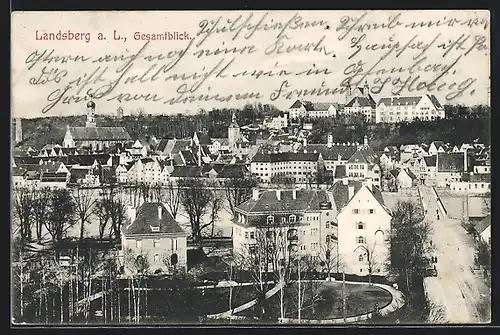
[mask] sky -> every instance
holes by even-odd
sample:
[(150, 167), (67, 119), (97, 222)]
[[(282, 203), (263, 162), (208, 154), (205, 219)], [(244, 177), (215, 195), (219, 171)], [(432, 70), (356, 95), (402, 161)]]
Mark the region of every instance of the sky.
[[(98, 114), (114, 114), (120, 106), (126, 114), (140, 108), (149, 114), (193, 113), (200, 109), (241, 107), (247, 103), (270, 103), (281, 109), (287, 109), (297, 99), (319, 102), (346, 102), (345, 92), (341, 90), (352, 75), (351, 83), (368, 84), (374, 99), (398, 94), (404, 96), (435, 94), (441, 103), (459, 103), (470, 105), (489, 102), (490, 48), (489, 11), (297, 11), (170, 12), (161, 11), (141, 12), (13, 12), (12, 17), (11, 54), (11, 73), (12, 117), (28, 118), (53, 115), (75, 115), (85, 113), (87, 100), (92, 93)], [(55, 37), (59, 33), (82, 33), (79, 40), (47, 40), (52, 32)], [(143, 40), (149, 36), (165, 34), (189, 39)], [(323, 94), (305, 94), (315, 89)], [(217, 49), (233, 52), (214, 54)]]

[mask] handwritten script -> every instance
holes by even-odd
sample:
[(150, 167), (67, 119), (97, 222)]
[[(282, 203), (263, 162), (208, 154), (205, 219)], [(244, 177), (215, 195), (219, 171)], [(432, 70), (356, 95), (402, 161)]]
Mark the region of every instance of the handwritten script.
[[(13, 31), (13, 49), (19, 42), (19, 49), (13, 53), (13, 90), (15, 99), (32, 102), (29, 112), (60, 112), (91, 98), (111, 105), (132, 104), (167, 112), (176, 106), (211, 108), (220, 104), (237, 105), (258, 100), (286, 108), (296, 99), (345, 102), (346, 87), (369, 85), (371, 94), (376, 96), (436, 94), (443, 102), (467, 100), (473, 101), (479, 92), (485, 93), (489, 84), (490, 26), (489, 13), (484, 11), (396, 12), (313, 12), (163, 13), (162, 21), (151, 13), (134, 13), (140, 19), (128, 20), (110, 15), (107, 21), (97, 14), (88, 13), (75, 19), (49, 20), (45, 26), (35, 25), (26, 12), (14, 16), (14, 25), (23, 26)], [(20, 106), (16, 113), (28, 113)], [(80, 27), (99, 27), (86, 31)], [(94, 25), (84, 24), (94, 19)]]

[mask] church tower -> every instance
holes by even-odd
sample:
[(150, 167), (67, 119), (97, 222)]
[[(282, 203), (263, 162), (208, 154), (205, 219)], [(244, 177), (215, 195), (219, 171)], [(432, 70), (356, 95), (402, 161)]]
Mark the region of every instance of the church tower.
[(91, 100), (87, 103), (86, 126), (87, 127), (96, 127), (95, 116), (95, 107), (96, 107), (95, 103)]
[(228, 137), (229, 145), (232, 149), (233, 148), (235, 147), (237, 142), (240, 138), (241, 137), (240, 132), (240, 128), (236, 120), (236, 115), (233, 111), (232, 118), (232, 120), (228, 130)]
[(352, 91), (350, 83), (348, 81), (346, 89), (346, 102), (345, 102), (346, 104), (349, 103), (352, 97)]

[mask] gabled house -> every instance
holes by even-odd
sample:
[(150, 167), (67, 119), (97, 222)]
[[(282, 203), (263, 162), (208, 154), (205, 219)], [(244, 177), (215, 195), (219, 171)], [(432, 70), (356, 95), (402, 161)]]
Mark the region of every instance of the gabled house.
[(125, 275), (135, 275), (137, 272), (136, 262), (139, 261), (143, 264), (149, 265), (147, 271), (151, 274), (156, 274), (158, 275), (171, 273), (176, 270), (181, 270), (185, 271), (187, 268), (187, 234), (174, 219), (171, 214), (162, 203), (150, 203), (146, 202), (137, 208), (129, 207), (128, 212), (130, 223), (122, 226), (121, 241), (121, 258), (123, 263)]
[(424, 156), (419, 158), (416, 164), (415, 168), (416, 174), (423, 184), (433, 186), (436, 182), (436, 170), (437, 170), (436, 166), (437, 156), (433, 155), (434, 156)]
[[(368, 179), (362, 182), (345, 180), (335, 183), (332, 189), (335, 208), (338, 212), (337, 218), (338, 230), (338, 252), (344, 264), (344, 273), (359, 275), (368, 275), (369, 258), (384, 259), (388, 256), (389, 250), (386, 242), (391, 225), (392, 216), (390, 210), (386, 207), (380, 190), (372, 185), (371, 180)], [(382, 266), (378, 266), (373, 269), (373, 275), (383, 275), (387, 273), (386, 269)]]
[(432, 120), (445, 117), (444, 107), (440, 103), (434, 95), (425, 94), (427, 95), (415, 96), (396, 96), (380, 98), (377, 107), (377, 122), (397, 122), (406, 121), (411, 122), (417, 119), (425, 121), (426, 120)]
[(350, 157), (346, 163), (346, 167), (347, 175), (348, 179), (357, 180), (362, 180), (367, 178), (371, 178), (373, 180), (373, 184), (380, 188), (381, 184), (381, 169), (379, 163), (379, 158), (375, 152), (369, 147), (367, 137), (365, 136), (363, 145), (360, 145), (354, 154)]
[(290, 107), (288, 110), (290, 118), (291, 119), (303, 118), (307, 117), (312, 118), (331, 117), (335, 117), (340, 109), (339, 105), (335, 103), (315, 103), (307, 101), (296, 100)]
[(347, 101), (344, 107), (344, 113), (347, 115), (360, 115), (364, 116), (365, 121), (371, 123), (376, 122), (376, 103), (372, 96), (371, 96), (368, 84), (366, 81), (364, 87), (356, 87), (352, 92), (350, 85), (347, 88)]
[(400, 169), (400, 170), (397, 177), (397, 183), (399, 187), (404, 188), (410, 188), (417, 185), (418, 180), (415, 174), (408, 168), (402, 168), (404, 169)]
[(442, 153), (446, 152), (446, 146), (444, 142), (442, 141), (434, 141), (432, 142), (431, 143), (429, 147), (428, 154), (429, 155), (437, 155), (438, 151), (440, 153)]
[(28, 174), (26, 169), (22, 167), (12, 167), (11, 173), (12, 179), (12, 187), (15, 188), (22, 187), (26, 186), (26, 182), (27, 176)]

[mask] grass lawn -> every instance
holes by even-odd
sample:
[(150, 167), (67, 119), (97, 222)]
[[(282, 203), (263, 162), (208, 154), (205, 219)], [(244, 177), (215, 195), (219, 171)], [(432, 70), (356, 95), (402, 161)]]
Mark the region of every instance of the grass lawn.
[[(439, 194), (439, 190), (438, 192), (442, 202), (445, 207), (449, 217), (456, 219), (462, 219), (463, 215), (463, 196), (452, 196), (443, 194)], [(487, 209), (485, 202), (489, 205), (491, 202), (491, 198), (487, 197), (469, 197), (469, 216), (476, 216), (478, 217), (486, 215)]]
[[(303, 298), (303, 305), (301, 311), (301, 318), (306, 319), (315, 319), (319, 320), (341, 318), (343, 314), (342, 283), (338, 282), (321, 282), (319, 283), (304, 283), (302, 287), (304, 293)], [(361, 315), (375, 310), (375, 303), (381, 309), (392, 301), (392, 297), (389, 292), (379, 287), (364, 285), (346, 284), (346, 313), (347, 317)], [(293, 318), (297, 318), (297, 307), (298, 285), (295, 284), (285, 290), (285, 310), (286, 317)], [(277, 319), (280, 315), (280, 292), (269, 299), (268, 314), (273, 319)], [(251, 308), (238, 314), (252, 317), (260, 315), (258, 308)], [(310, 297), (315, 296), (314, 303)]]

